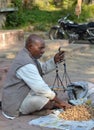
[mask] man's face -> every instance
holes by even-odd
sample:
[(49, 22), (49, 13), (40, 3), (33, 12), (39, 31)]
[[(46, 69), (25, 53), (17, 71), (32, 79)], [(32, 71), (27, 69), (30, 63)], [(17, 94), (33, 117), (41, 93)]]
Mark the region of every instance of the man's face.
[(39, 42), (41, 41), (35, 41), (37, 42), (29, 46), (29, 51), (32, 55), (34, 58), (38, 59), (44, 54), (45, 50), (45, 43)]

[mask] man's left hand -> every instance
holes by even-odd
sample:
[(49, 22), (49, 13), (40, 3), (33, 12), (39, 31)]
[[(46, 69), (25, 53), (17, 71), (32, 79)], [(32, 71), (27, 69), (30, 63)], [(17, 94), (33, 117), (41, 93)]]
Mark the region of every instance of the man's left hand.
[(59, 63), (63, 61), (64, 59), (64, 53), (66, 52), (63, 51), (61, 51), (55, 54), (54, 59), (55, 63)]

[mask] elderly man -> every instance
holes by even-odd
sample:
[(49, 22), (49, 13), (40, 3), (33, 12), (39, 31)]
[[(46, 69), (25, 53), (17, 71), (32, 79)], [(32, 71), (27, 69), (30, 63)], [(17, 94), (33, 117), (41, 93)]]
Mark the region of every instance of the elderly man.
[(29, 36), (26, 41), (25, 47), (22, 49), (14, 60), (7, 74), (6, 79), (4, 83), (3, 91), (2, 96), (2, 111), (3, 115), (7, 117), (12, 119), (20, 115), (20, 113), (23, 114), (28, 114), (44, 109), (51, 109), (55, 107), (59, 108), (70, 107), (70, 106), (68, 103), (60, 101), (56, 96), (55, 92), (51, 90), (49, 86), (44, 81), (42, 76), (47, 73), (55, 69), (56, 65), (54, 64), (59, 63), (63, 60), (64, 56), (64, 51), (58, 52), (60, 53), (55, 54), (55, 56), (46, 62), (44, 63), (40, 63), (38, 60), (43, 54), (45, 51), (45, 43), (43, 39), (37, 35), (33, 34)]

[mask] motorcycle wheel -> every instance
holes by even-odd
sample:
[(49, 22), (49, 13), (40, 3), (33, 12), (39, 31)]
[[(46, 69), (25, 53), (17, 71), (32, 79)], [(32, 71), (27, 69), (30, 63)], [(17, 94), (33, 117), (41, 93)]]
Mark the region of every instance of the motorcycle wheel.
[(59, 29), (55, 28), (51, 28), (51, 30), (49, 32), (49, 37), (51, 40), (58, 39), (64, 39), (64, 38), (63, 34), (59, 32)]

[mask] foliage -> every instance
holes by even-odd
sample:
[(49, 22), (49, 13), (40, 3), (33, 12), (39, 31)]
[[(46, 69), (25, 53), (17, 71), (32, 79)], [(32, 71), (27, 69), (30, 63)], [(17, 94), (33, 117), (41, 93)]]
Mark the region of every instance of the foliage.
[(22, 8), (22, 0), (12, 0), (12, 2), (14, 5), (14, 7), (18, 7), (19, 10), (23, 9)]
[(16, 12), (12, 13), (8, 15), (7, 16), (6, 24), (5, 28), (9, 29), (12, 28), (22, 28), (26, 30), (28, 29), (28, 31), (32, 31), (32, 27), (34, 31), (35, 30), (38, 30), (45, 31), (49, 30), (50, 27), (56, 24), (57, 24), (58, 19), (68, 14), (69, 13), (71, 14), (70, 19), (76, 22), (86, 22), (88, 18), (93, 18), (94, 10), (94, 5), (89, 5), (83, 4), (82, 7), (82, 12), (79, 18), (75, 15), (75, 10), (76, 0), (61, 0), (58, 2), (62, 2), (62, 6), (57, 6), (54, 4), (54, 0), (43, 0), (45, 1), (44, 5), (42, 0), (39, 1), (37, 0), (34, 1), (40, 2), (34, 6), (34, 2), (33, 5), (31, 4), (33, 7), (31, 8), (24, 8), (22, 5), (22, 4), (21, 0), (13, 0), (16, 2), (16, 6), (20, 9)]
[(78, 22), (87, 22), (87, 20), (92, 18), (94, 21), (93, 13), (94, 15), (94, 5), (88, 5), (88, 6), (84, 4), (82, 6), (82, 12), (78, 20)]

